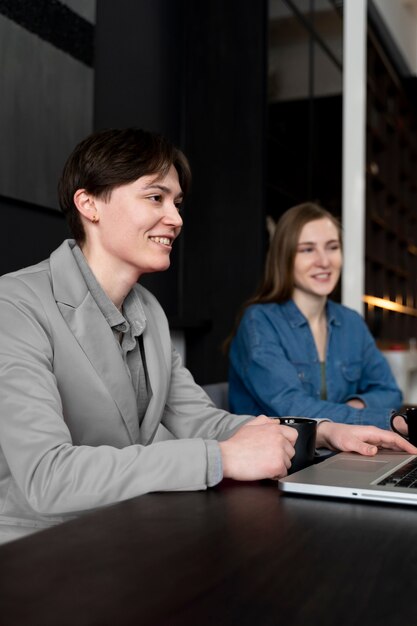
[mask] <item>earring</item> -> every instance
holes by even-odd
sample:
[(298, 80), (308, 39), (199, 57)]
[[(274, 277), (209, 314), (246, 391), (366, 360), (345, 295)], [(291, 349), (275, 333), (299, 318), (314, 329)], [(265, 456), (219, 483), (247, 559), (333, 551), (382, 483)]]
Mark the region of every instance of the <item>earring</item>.
[(98, 223), (99, 219), (96, 213), (92, 218), (91, 222), (95, 224)]

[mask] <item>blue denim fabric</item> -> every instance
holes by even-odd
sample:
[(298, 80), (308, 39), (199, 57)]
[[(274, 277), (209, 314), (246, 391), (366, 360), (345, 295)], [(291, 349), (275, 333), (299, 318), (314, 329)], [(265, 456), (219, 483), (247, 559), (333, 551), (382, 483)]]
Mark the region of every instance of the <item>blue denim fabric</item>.
[[(292, 300), (282, 304), (276, 303), (253, 305), (246, 310), (232, 343), (230, 352), (229, 393), (230, 410), (234, 413), (276, 416), (288, 415), (330, 419), (339, 422), (358, 424), (371, 424), (388, 429), (391, 409), (398, 409), (402, 402), (402, 396), (386, 360), (378, 349), (363, 319), (357, 312), (328, 300), (326, 307), (328, 331), (326, 363), (327, 400), (320, 400), (321, 378), (321, 369), (317, 350), (308, 322)], [(345, 404), (350, 398), (360, 398), (365, 404), (365, 409), (355, 409)]]

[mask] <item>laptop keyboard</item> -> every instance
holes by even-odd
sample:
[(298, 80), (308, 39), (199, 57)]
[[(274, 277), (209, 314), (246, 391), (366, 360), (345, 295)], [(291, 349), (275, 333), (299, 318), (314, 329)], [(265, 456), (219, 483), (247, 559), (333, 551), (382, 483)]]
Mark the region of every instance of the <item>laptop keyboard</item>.
[(378, 485), (386, 485), (395, 487), (410, 488), (417, 488), (417, 458), (414, 458), (408, 462), (408, 463), (396, 470), (388, 476), (378, 483)]

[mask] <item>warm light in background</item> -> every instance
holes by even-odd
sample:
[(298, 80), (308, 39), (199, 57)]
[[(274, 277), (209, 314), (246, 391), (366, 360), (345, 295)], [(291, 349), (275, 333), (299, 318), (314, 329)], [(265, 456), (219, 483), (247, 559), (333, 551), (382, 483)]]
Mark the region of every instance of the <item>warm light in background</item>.
[(417, 309), (394, 302), (388, 299), (380, 298), (368, 295), (363, 295), (363, 301), (370, 307), (377, 307), (405, 314), (410, 315), (417, 317)]

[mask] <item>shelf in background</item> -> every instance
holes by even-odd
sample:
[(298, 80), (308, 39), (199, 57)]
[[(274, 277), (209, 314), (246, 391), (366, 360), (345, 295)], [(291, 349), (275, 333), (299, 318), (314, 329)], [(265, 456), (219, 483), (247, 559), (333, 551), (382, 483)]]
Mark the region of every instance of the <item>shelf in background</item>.
[(373, 33), (370, 29), (368, 33), (367, 75), (367, 135), (366, 224), (365, 295), (363, 299), (366, 305), (365, 316), (372, 333), (378, 341), (407, 342), (409, 338), (417, 336), (417, 158), (417, 117), (415, 104), (410, 100), (399, 76)]

